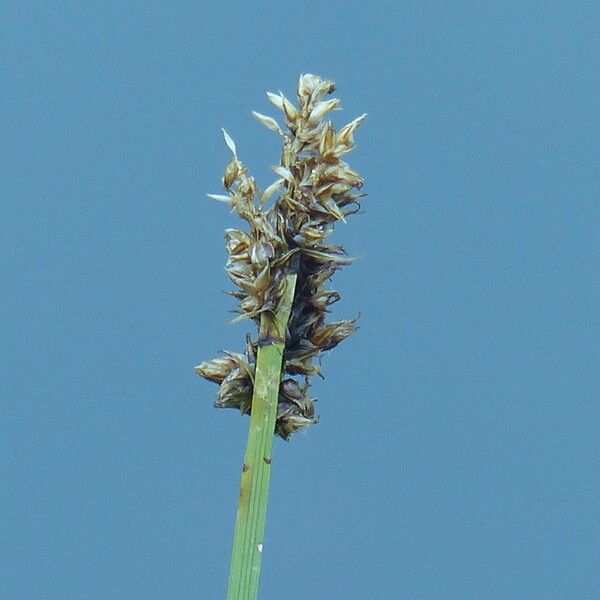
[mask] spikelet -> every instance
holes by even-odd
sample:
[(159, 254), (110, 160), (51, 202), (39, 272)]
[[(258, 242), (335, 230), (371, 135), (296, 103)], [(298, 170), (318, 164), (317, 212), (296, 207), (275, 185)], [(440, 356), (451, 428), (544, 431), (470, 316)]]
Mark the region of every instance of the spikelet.
[[(356, 192), (363, 186), (363, 179), (340, 158), (354, 148), (354, 134), (365, 118), (365, 113), (337, 131), (325, 117), (340, 107), (338, 98), (324, 99), (336, 89), (334, 83), (312, 74), (300, 75), (297, 88), (299, 105), (295, 106), (281, 93), (266, 92), (270, 102), (281, 111), (288, 132), (284, 132), (275, 119), (257, 112), (252, 113), (259, 122), (283, 137), (283, 147), (280, 163), (272, 168), (279, 178), (260, 193), (253, 178), (238, 157), (236, 145), (229, 134), (223, 129), (224, 139), (232, 154), (221, 181), (227, 194), (209, 194), (210, 198), (228, 204), (249, 226), (249, 232), (233, 229), (226, 230), (227, 274), (237, 289), (230, 293), (238, 300), (238, 316), (233, 320), (251, 319), (259, 326), (262, 312), (275, 310), (281, 296), (284, 276), (292, 270), (297, 273), (296, 289), (285, 339), (282, 380), (280, 386), (275, 433), (286, 440), (296, 431), (316, 422), (313, 399), (309, 393), (311, 376), (322, 376), (319, 356), (337, 345), (357, 329), (356, 319), (326, 323), (326, 318), (332, 304), (340, 299), (339, 294), (325, 285), (335, 272), (352, 261), (343, 248), (326, 242), (336, 222), (343, 222), (360, 208), (359, 201), (364, 195)], [(244, 354), (225, 352), (223, 356), (201, 364), (194, 369), (201, 376), (219, 385), (215, 407), (236, 408), (243, 413), (250, 413), (258, 347), (267, 341), (248, 337)], [(275, 198), (270, 208), (264, 207), (270, 198)]]

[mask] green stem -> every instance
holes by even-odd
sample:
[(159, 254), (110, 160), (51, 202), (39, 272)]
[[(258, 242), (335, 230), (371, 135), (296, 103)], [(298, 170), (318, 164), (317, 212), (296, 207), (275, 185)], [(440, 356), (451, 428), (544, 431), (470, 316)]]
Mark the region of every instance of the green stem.
[(283, 358), (285, 333), (291, 310), (296, 282), (296, 273), (286, 275), (284, 293), (274, 316), (263, 312), (259, 337), (267, 343), (258, 348), (248, 439), (242, 474), (234, 538), (227, 600), (256, 600), (258, 588), (270, 477), (271, 459)]

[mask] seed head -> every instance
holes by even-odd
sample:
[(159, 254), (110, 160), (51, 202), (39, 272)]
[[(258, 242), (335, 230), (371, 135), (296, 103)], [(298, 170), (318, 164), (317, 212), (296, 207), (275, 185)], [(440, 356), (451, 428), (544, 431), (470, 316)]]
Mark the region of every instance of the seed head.
[[(325, 285), (335, 272), (352, 261), (343, 248), (327, 242), (336, 222), (343, 222), (360, 209), (362, 177), (340, 158), (354, 148), (354, 134), (367, 115), (362, 115), (337, 131), (326, 117), (340, 106), (338, 98), (324, 98), (335, 90), (333, 82), (311, 74), (300, 75), (297, 90), (299, 105), (295, 105), (281, 93), (266, 92), (270, 102), (283, 113), (284, 128), (272, 117), (253, 111), (254, 117), (262, 124), (282, 136), (283, 145), (280, 162), (272, 167), (278, 178), (261, 193), (244, 164), (239, 160), (235, 143), (229, 134), (223, 129), (225, 141), (232, 154), (221, 181), (226, 194), (209, 194), (210, 198), (230, 204), (232, 211), (248, 223), (250, 230), (226, 229), (225, 244), (228, 255), (226, 267), (229, 278), (236, 287), (230, 294), (238, 300), (238, 315), (232, 320), (251, 319), (259, 326), (262, 313), (275, 311), (282, 293), (286, 274), (293, 271), (297, 274), (296, 290), (285, 338), (283, 365), (284, 376), (281, 380), (275, 433), (287, 440), (297, 430), (317, 422), (314, 412), (314, 399), (309, 396), (310, 376), (321, 376), (320, 359), (322, 353), (333, 348), (357, 329), (356, 319), (326, 323), (326, 318), (332, 304), (340, 299), (340, 295)], [(244, 354), (227, 353), (223, 356), (201, 364), (195, 369), (198, 374), (219, 385), (215, 407), (236, 409), (250, 414), (257, 351), (260, 341), (247, 338)], [(267, 202), (274, 198), (268, 209)]]

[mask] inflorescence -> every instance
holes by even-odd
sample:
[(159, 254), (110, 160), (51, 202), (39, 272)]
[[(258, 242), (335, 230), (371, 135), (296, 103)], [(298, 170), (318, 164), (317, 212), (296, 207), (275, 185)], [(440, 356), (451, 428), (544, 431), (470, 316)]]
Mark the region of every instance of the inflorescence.
[[(325, 116), (339, 107), (339, 99), (323, 99), (335, 90), (334, 83), (314, 75), (300, 75), (297, 91), (299, 106), (295, 106), (282, 94), (267, 93), (268, 99), (282, 111), (288, 131), (284, 132), (274, 119), (256, 112), (252, 113), (263, 125), (283, 136), (283, 147), (280, 164), (272, 168), (279, 178), (260, 193), (253, 178), (238, 157), (235, 143), (223, 129), (225, 140), (233, 155), (226, 168), (222, 179), (225, 195), (208, 194), (211, 198), (230, 204), (233, 211), (249, 224), (251, 230), (226, 229), (227, 271), (230, 279), (238, 288), (231, 293), (239, 302), (239, 314), (234, 321), (249, 317), (260, 327), (262, 313), (274, 313), (280, 300), (286, 274), (297, 273), (297, 283), (287, 330), (279, 334), (285, 342), (275, 433), (287, 440), (297, 430), (316, 422), (309, 377), (322, 374), (319, 366), (321, 353), (334, 347), (356, 330), (356, 319), (325, 323), (329, 307), (341, 297), (325, 285), (335, 272), (352, 261), (341, 246), (326, 243), (336, 223), (359, 211), (363, 179), (340, 158), (355, 147), (353, 135), (367, 115), (362, 115), (337, 131)], [(199, 375), (219, 385), (215, 407), (236, 408), (247, 414), (251, 412), (254, 375), (258, 347), (272, 341), (262, 332), (256, 340), (248, 336), (244, 353), (224, 352), (222, 356), (203, 363), (194, 368)], [(268, 209), (266, 204), (273, 196), (274, 201)]]

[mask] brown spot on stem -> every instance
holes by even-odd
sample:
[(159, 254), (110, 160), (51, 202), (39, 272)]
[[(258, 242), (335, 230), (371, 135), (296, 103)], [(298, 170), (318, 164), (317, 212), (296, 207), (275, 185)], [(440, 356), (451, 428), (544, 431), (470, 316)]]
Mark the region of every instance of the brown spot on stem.
[(271, 459), (266, 457), (263, 457), (264, 462), (268, 465), (272, 464), (271, 463)]
[(249, 467), (245, 462), (243, 465), (243, 467), (242, 471), (244, 472), (248, 471)]

